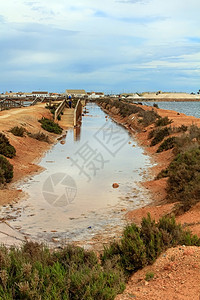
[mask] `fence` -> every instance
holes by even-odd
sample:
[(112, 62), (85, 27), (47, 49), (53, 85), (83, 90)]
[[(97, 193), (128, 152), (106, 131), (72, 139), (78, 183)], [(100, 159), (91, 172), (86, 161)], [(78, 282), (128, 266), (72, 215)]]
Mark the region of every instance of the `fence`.
[(76, 105), (74, 112), (74, 127), (76, 127), (77, 123), (77, 122), (79, 118), (82, 114), (82, 104), (80, 99), (79, 99)]
[(64, 99), (57, 108), (54, 115), (54, 120), (57, 120), (58, 118), (58, 117), (63, 110), (66, 105), (66, 99)]

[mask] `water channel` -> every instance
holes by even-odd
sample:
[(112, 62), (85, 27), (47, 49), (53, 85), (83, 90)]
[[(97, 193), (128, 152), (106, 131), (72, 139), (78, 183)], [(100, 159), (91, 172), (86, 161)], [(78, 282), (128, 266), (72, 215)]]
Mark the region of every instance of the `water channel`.
[[(149, 193), (139, 184), (148, 174), (148, 169), (152, 164), (150, 158), (143, 153), (143, 149), (137, 145), (136, 141), (125, 128), (117, 124), (94, 103), (88, 103), (86, 107), (87, 111), (82, 118), (82, 125), (75, 130), (68, 130), (65, 137), (52, 147), (41, 160), (40, 165), (45, 169), (41, 173), (33, 176), (22, 183), (17, 187), (26, 192), (27, 197), (12, 206), (1, 207), (1, 215), (8, 219), (9, 225), (16, 229), (21, 233), (31, 239), (58, 246), (63, 243), (76, 242), (86, 247), (102, 240), (115, 237), (121, 230), (126, 222), (124, 216), (127, 211), (143, 206), (150, 201)], [(119, 187), (113, 188), (113, 183), (117, 183)]]

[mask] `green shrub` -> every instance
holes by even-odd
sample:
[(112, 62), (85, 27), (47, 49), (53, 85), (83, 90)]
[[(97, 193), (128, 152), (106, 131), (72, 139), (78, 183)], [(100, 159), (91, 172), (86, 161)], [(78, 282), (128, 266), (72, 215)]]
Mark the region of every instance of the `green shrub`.
[(148, 214), (147, 218), (143, 218), (140, 228), (134, 224), (128, 225), (125, 229), (121, 240), (117, 242), (113, 242), (110, 246), (105, 247), (104, 251), (101, 257), (102, 264), (104, 265), (106, 261), (114, 261), (114, 265), (123, 268), (125, 273), (131, 273), (139, 269), (148, 264), (152, 264), (155, 260), (162, 252), (168, 248), (179, 244), (192, 245), (200, 246), (200, 240), (197, 236), (193, 236), (189, 231), (184, 231), (181, 226), (182, 225), (176, 224), (175, 217), (164, 217), (160, 219), (158, 223), (151, 219), (150, 214)]
[(152, 271), (148, 272), (147, 272), (145, 276), (145, 280), (148, 281), (152, 280), (154, 277), (154, 272), (150, 272)]
[(182, 124), (181, 126), (177, 127), (173, 127), (173, 129), (172, 129), (174, 133), (186, 132), (188, 128), (187, 126)]
[(12, 247), (10, 250), (4, 247), (0, 247), (0, 298), (3, 299), (61, 299), (71, 299), (75, 300), (84, 299), (88, 299), (113, 300), (118, 293), (122, 293), (125, 287), (124, 273), (116, 269), (108, 269), (108, 266), (103, 267), (100, 265), (94, 252), (90, 252), (78, 247), (68, 246), (61, 250), (53, 251), (43, 246), (36, 243), (31, 242), (26, 244), (20, 249)]
[(162, 118), (161, 116), (155, 123), (155, 126), (158, 126), (156, 127), (161, 126), (165, 126), (172, 123), (172, 119), (171, 121), (167, 116)]
[(43, 118), (38, 121), (43, 125), (41, 125), (43, 129), (47, 131), (52, 133), (61, 134), (62, 132), (62, 128), (56, 123), (54, 121), (43, 117)]
[(170, 137), (165, 140), (163, 142), (159, 147), (157, 150), (157, 153), (159, 153), (163, 151), (166, 151), (175, 147), (176, 146), (176, 142), (177, 138), (175, 137)]
[(191, 140), (196, 139), (198, 143), (199, 141), (200, 143), (200, 128), (195, 125), (191, 125), (189, 129), (189, 136)]
[(48, 135), (45, 134), (41, 132), (35, 133), (30, 133), (29, 131), (28, 136), (37, 140), (42, 141), (49, 143), (50, 143), (50, 141)]
[(13, 177), (13, 167), (7, 159), (1, 155), (0, 156), (0, 184), (2, 184), (7, 183), (11, 181)]
[(21, 126), (21, 127), (16, 126), (12, 128), (11, 127), (10, 131), (13, 135), (23, 137), (25, 132), (26, 132), (26, 129), (25, 128)]
[(164, 128), (163, 128), (159, 130), (154, 131), (154, 136), (151, 142), (150, 146), (154, 146), (162, 141), (165, 137), (170, 135), (170, 128), (166, 127)]
[(9, 142), (8, 138), (2, 133), (0, 133), (0, 154), (1, 154), (9, 158), (13, 158), (16, 154), (16, 150), (15, 149)]
[(141, 123), (146, 127), (155, 122), (155, 121), (159, 116), (154, 110), (148, 111), (150, 110), (145, 111), (145, 110), (141, 112), (140, 111), (139, 116), (143, 117), (142, 118)]
[(184, 152), (179, 153), (173, 160), (170, 164), (168, 168), (164, 170), (159, 174), (157, 178), (168, 177), (167, 185), (167, 189), (168, 199), (172, 201), (181, 201), (183, 211), (186, 211), (191, 208), (194, 204), (198, 202), (200, 198), (200, 187), (199, 183), (200, 177), (200, 151), (199, 147), (196, 147)]

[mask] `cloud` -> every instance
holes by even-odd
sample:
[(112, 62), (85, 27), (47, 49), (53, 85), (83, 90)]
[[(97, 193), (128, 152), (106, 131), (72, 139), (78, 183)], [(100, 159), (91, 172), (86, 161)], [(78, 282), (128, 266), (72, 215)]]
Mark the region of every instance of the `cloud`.
[[(181, 83), (184, 90), (186, 86), (184, 78), (192, 79), (187, 81), (188, 89), (196, 83), (199, 76), (199, 45), (200, 39), (199, 22), (200, 0), (181, 1), (177, 0), (169, 0), (160, 4), (160, 0), (109, 0), (94, 1), (88, 0), (67, 1), (43, 0), (32, 1), (26, 0), (8, 0), (0, 2), (0, 41), (1, 45), (0, 50), (1, 73), (0, 78), (1, 86), (8, 86), (12, 83), (17, 90), (28, 90), (32, 87), (44, 89), (63, 89), (72, 86), (94, 89), (111, 89), (119, 93), (121, 89), (138, 90), (159, 90), (167, 87), (172, 88), (178, 82), (177, 87), (180, 91)], [(173, 75), (173, 83), (171, 79)]]

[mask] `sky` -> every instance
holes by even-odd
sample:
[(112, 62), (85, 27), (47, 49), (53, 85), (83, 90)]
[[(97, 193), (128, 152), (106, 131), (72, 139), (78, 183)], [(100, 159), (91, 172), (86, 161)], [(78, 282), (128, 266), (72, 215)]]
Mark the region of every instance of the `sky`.
[(197, 92), (200, 88), (200, 0), (79, 0), (0, 0), (0, 92), (13, 91), (30, 92), (36, 90), (54, 92), (63, 92), (67, 89), (84, 89), (88, 91), (102, 91), (106, 93), (111, 93), (155, 91)]

